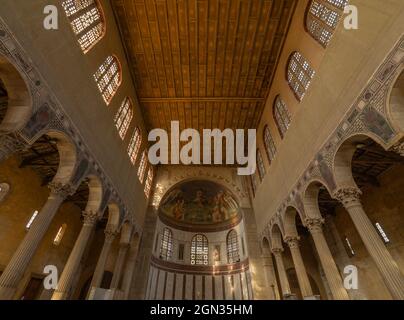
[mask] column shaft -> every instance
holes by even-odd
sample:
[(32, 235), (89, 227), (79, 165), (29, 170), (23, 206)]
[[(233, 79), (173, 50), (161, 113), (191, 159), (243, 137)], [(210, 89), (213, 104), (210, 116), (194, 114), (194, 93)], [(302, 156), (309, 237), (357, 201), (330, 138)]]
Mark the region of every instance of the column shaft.
[(309, 227), (319, 258), (327, 280), (330, 289), (334, 300), (350, 300), (347, 292), (343, 285), (343, 281), (341, 277), (331, 253), (328, 246), (322, 230), (322, 221), (318, 220), (311, 220), (306, 223)]
[(84, 223), (79, 235), (76, 241), (72, 251), (64, 268), (63, 272), (59, 280), (57, 288), (52, 296), (52, 300), (64, 300), (68, 298), (76, 275), (85, 249), (88, 243), (91, 234), (96, 222), (97, 214), (92, 212), (87, 212), (89, 213), (84, 213)]
[(127, 300), (129, 296), (132, 281), (135, 268), (136, 260), (138, 251), (138, 247), (132, 245), (130, 248), (128, 255), (125, 271), (123, 276), (122, 285), (122, 289), (124, 293), (123, 295), (123, 299)]
[(262, 257), (263, 261), (265, 276), (266, 280), (269, 290), (269, 296), (270, 296), (272, 300), (279, 300), (279, 294), (277, 294), (278, 290), (275, 273), (274, 272), (274, 268), (271, 256), (266, 255)]
[(313, 296), (313, 294), (307, 273), (304, 264), (299, 247), (299, 243), (297, 238), (290, 238), (286, 240), (290, 249), (297, 276), (301, 292), (303, 297), (309, 297)]
[(90, 292), (93, 287), (100, 287), (103, 277), (105, 269), (105, 265), (110, 251), (111, 246), (115, 236), (115, 232), (112, 232), (106, 229), (105, 234), (105, 240), (95, 269), (90, 287)]
[(284, 265), (282, 256), (282, 252), (274, 249), (273, 254), (274, 254), (277, 266), (278, 274), (280, 282), (282, 292), (283, 296), (286, 296), (291, 294), (290, 286), (289, 283)]
[(126, 243), (125, 245), (121, 244), (118, 254), (118, 256), (115, 265), (112, 279), (111, 284), (111, 289), (119, 289), (119, 285), (122, 273), (123, 266), (125, 261), (126, 254), (128, 249), (128, 245)]

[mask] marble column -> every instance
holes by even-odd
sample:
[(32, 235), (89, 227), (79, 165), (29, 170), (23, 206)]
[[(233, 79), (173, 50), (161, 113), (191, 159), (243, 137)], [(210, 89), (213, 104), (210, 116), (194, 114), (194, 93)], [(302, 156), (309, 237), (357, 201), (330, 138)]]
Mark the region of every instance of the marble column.
[(284, 297), (292, 296), (291, 295), (291, 291), (288, 279), (284, 265), (283, 259), (282, 255), (283, 249), (278, 248), (274, 248), (273, 250), (272, 248), (272, 252), (275, 257), (277, 268), (280, 283), (283, 296)]
[(99, 288), (101, 284), (103, 277), (105, 269), (106, 262), (109, 254), (112, 243), (113, 242), (116, 235), (116, 230), (107, 226), (107, 227), (104, 232), (105, 234), (105, 240), (95, 269), (90, 287), (90, 293), (92, 288), (97, 287), (95, 288)]
[(76, 275), (78, 271), (81, 260), (91, 234), (93, 230), (97, 220), (97, 212), (88, 211), (90, 212), (83, 212), (84, 222), (82, 228), (71, 253), (66, 264), (59, 280), (57, 288), (52, 296), (52, 300), (64, 300), (68, 298)]
[(263, 251), (262, 259), (263, 261), (264, 270), (266, 281), (269, 291), (269, 296), (271, 300), (279, 300), (280, 298), (278, 292), (278, 287), (276, 281), (276, 279), (272, 258), (268, 248)]
[[(338, 265), (342, 269), (346, 266), (352, 264), (350, 257), (349, 257), (342, 239), (336, 226), (334, 220), (336, 219), (331, 215), (327, 215), (325, 218), (325, 222), (323, 227), (325, 232), (324, 233), (326, 240), (338, 268)], [(368, 300), (366, 295), (363, 291), (361, 286), (356, 290), (347, 290), (350, 300)]]
[(404, 300), (404, 278), (397, 264), (389, 252), (364, 210), (360, 201), (361, 191), (355, 187), (349, 187), (338, 190), (333, 194), (334, 198), (340, 201), (349, 214), (364, 244), (377, 267), (383, 279), (393, 298), (399, 300)]
[(66, 197), (74, 192), (74, 189), (69, 184), (65, 185), (58, 183), (50, 183), (49, 186), (51, 190), (50, 194), (46, 203), (37, 216), (20, 245), (15, 252), (0, 278), (0, 300), (12, 299), (16, 291), (17, 287), (38, 247), (60, 206)]
[(306, 219), (306, 224), (312, 236), (318, 255), (330, 289), (334, 300), (350, 300), (347, 292), (343, 285), (343, 281), (334, 260), (326, 241), (323, 233), (322, 226), (324, 220), (320, 218), (316, 219)]
[(123, 299), (127, 300), (129, 296), (131, 286), (134, 272), (135, 268), (136, 260), (138, 252), (138, 245), (133, 245), (133, 243), (130, 247), (126, 264), (122, 282), (123, 298)]
[(112, 280), (111, 279), (111, 284), (110, 288), (113, 289), (119, 289), (120, 280), (122, 275), (122, 271), (129, 245), (128, 243), (121, 243), (119, 249), (118, 256), (115, 263)]
[(303, 299), (307, 297), (312, 297), (313, 294), (308, 276), (306, 270), (301, 254), (299, 247), (299, 237), (288, 237), (284, 240), (288, 245), (290, 249), (293, 261), (297, 276), (299, 285), (302, 295)]

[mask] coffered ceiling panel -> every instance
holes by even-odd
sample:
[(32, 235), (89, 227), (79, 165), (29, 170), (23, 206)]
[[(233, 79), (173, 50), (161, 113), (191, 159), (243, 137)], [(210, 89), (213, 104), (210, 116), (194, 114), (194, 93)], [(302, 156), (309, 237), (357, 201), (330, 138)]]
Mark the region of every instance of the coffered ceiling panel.
[(271, 84), (278, 59), (297, 0), (111, 0), (131, 67), (137, 93), (148, 129), (157, 128), (169, 129), (171, 120), (179, 120), (181, 129), (186, 128), (257, 128)]

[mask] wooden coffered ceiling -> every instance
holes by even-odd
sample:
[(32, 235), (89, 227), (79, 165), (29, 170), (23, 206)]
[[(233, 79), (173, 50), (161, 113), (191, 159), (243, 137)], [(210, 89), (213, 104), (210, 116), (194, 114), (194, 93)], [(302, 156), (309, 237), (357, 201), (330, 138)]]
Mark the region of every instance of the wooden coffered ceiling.
[(189, 128), (201, 129), (210, 128), (257, 128), (271, 84), (279, 57), (297, 1), (293, 0), (111, 0), (112, 5), (131, 67), (137, 93), (142, 109), (147, 128), (162, 128), (169, 130), (171, 121), (180, 120), (180, 129)]

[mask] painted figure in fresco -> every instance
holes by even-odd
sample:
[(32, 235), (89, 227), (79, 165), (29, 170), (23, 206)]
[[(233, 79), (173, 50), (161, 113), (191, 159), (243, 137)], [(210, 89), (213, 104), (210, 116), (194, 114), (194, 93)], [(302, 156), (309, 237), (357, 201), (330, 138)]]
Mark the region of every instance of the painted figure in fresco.
[(184, 199), (177, 199), (172, 211), (174, 216), (176, 220), (183, 220), (184, 218), (184, 203), (185, 203)]
[(193, 199), (194, 204), (200, 208), (204, 208), (206, 203), (206, 198), (205, 200), (204, 194), (202, 190), (198, 190), (196, 193), (196, 196), (194, 200)]
[(201, 224), (220, 223), (228, 220), (234, 217), (238, 214), (238, 206), (235, 200), (231, 194), (216, 184), (208, 181), (188, 181), (169, 191), (162, 201), (159, 209), (163, 214), (176, 220), (191, 223)]

